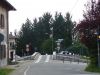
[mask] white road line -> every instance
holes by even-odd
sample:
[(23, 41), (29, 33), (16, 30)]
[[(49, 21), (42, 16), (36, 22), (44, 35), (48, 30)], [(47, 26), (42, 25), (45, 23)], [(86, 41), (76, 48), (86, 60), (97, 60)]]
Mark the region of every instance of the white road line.
[(26, 75), (26, 73), (30, 67), (28, 65), (28, 67), (24, 73), (24, 75)]
[(35, 63), (37, 63), (41, 60), (42, 56), (41, 54), (38, 59)]
[(46, 62), (48, 62), (50, 57), (50, 55), (47, 55), (47, 57), (45, 61)]

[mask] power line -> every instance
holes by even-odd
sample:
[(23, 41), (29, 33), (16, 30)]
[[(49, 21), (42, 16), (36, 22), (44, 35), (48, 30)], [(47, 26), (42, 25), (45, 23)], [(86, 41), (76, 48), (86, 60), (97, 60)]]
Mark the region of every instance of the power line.
[(77, 0), (70, 12), (70, 14), (78, 2), (78, 0)]

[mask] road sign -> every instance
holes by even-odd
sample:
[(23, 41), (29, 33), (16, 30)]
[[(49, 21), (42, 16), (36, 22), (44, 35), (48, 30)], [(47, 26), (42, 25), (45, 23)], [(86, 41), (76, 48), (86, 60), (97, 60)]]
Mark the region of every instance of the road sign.
[(26, 48), (27, 53), (29, 50), (29, 48)]
[(58, 41), (57, 45), (59, 46), (60, 44)]
[(37, 48), (38, 47), (33, 48), (35, 49), (35, 53), (37, 49)]
[(29, 44), (26, 44), (27, 49), (29, 46)]
[(0, 41), (1, 43), (4, 39), (4, 35), (0, 33)]
[(56, 40), (58, 41), (54, 41), (57, 42), (61, 42), (61, 40)]

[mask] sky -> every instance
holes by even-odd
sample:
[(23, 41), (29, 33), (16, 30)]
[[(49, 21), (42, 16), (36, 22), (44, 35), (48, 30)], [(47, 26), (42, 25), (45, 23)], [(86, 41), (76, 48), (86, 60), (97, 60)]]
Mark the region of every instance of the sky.
[(18, 10), (14, 11), (10, 11), (9, 14), (9, 32), (12, 32), (13, 33), (15, 29), (18, 31), (20, 31), (20, 29), (23, 23), (25, 23), (27, 18), (29, 18), (32, 22), (34, 18), (38, 18), (37, 19), (43, 15), (44, 13), (48, 12), (52, 14), (53, 17), (55, 15), (55, 11), (56, 12), (60, 13), (61, 12), (64, 17), (66, 13), (69, 12), (70, 12), (72, 16), (72, 20), (78, 22), (83, 19), (83, 10), (85, 10), (85, 6), (83, 5), (88, 1), (86, 0), (6, 0), (9, 2)]

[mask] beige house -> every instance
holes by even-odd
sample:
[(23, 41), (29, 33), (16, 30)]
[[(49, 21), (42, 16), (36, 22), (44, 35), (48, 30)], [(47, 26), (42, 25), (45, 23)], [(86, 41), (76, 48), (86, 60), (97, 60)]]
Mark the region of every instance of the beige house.
[(8, 12), (12, 10), (17, 10), (6, 0), (0, 0), (0, 33), (4, 35), (4, 39), (1, 43), (1, 46), (3, 46), (3, 50), (0, 50), (0, 61), (1, 59), (0, 64), (2, 66), (7, 65), (9, 61), (9, 21), (8, 23), (9, 19), (9, 15)]
[(15, 43), (16, 45), (15, 41), (17, 38), (11, 34), (13, 33), (11, 32), (10, 31), (9, 38), (9, 57), (11, 60), (15, 60)]

